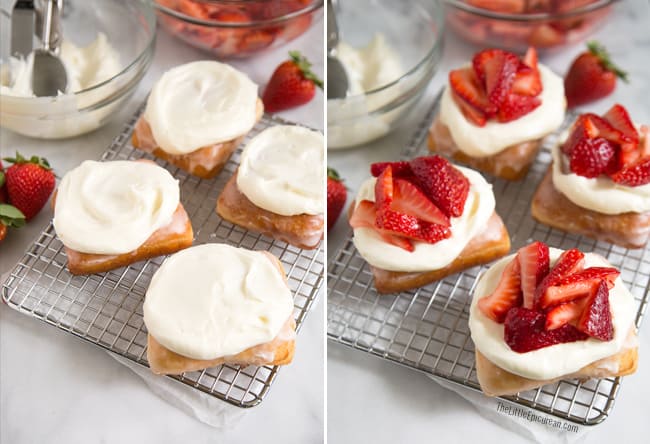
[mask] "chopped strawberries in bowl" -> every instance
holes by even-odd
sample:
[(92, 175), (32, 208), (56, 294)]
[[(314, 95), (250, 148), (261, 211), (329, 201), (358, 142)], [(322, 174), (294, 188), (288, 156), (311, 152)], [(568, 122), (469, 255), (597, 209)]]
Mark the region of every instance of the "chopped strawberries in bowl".
[(193, 46), (211, 53), (221, 58), (248, 57), (268, 48), (279, 46), (296, 38), (308, 30), (322, 6), (322, 2), (311, 0), (254, 0), (243, 2), (234, 2), (230, 0), (156, 0), (156, 4), (160, 23), (175, 36)]
[(414, 242), (436, 243), (452, 236), (451, 218), (458, 217), (463, 214), (470, 187), (468, 179), (457, 169), (445, 159), (439, 156), (424, 156), (408, 161), (372, 163), (370, 170), (376, 178), (374, 191), (375, 202), (364, 200), (358, 203), (350, 218), (351, 228), (370, 228), (376, 231), (384, 241), (409, 251), (414, 251)]
[(494, 290), (477, 301), (477, 309), (492, 321), (504, 325), (504, 340), (514, 352), (524, 353), (557, 344), (585, 340), (591, 338), (603, 341), (613, 340), (614, 332), (609, 301), (609, 294), (621, 272), (612, 267), (596, 266), (585, 267), (584, 254), (576, 249), (564, 251), (553, 264), (549, 264), (549, 247), (541, 242), (534, 242), (519, 250), (506, 265)]
[(471, 67), (452, 70), (449, 74), (449, 82), (453, 99), (467, 119), (474, 124), (483, 127), (490, 119), (505, 123), (521, 118), (541, 105), (540, 95), (543, 88), (538, 66), (538, 57), (535, 48), (530, 47), (522, 59), (513, 53), (498, 49), (487, 49), (476, 54), (473, 58)]
[(621, 185), (632, 187), (650, 184), (650, 145), (647, 126), (641, 126), (639, 130), (634, 125), (626, 109), (620, 104), (615, 104), (610, 110), (601, 117), (592, 113), (582, 114), (575, 122), (566, 141), (561, 145), (561, 151), (567, 156), (570, 171), (577, 175), (589, 178), (596, 178), (600, 176), (608, 177), (614, 182)]
[(539, 48), (559, 48), (582, 41), (595, 31), (606, 19), (610, 14), (614, 0), (543, 0), (537, 1), (515, 0), (446, 0), (447, 12), (447, 22), (454, 32), (470, 42), (483, 46), (487, 45), (512, 50), (524, 50), (526, 46), (535, 46)]

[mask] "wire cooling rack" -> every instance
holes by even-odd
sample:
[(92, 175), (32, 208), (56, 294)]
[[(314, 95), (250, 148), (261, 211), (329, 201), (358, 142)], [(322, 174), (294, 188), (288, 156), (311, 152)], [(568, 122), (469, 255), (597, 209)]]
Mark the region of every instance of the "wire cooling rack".
[[(10, 307), (127, 358), (141, 365), (148, 366), (146, 355), (147, 333), (143, 320), (142, 304), (150, 279), (165, 258), (159, 257), (105, 273), (74, 277), (66, 269), (66, 255), (51, 223), (30, 247), (2, 286), (2, 298)], [(165, 162), (132, 147), (131, 136), (135, 124), (144, 109), (143, 105), (131, 119), (102, 156), (102, 160), (123, 160), (149, 158), (170, 171), (180, 182), (182, 202), (192, 222), (196, 244), (220, 242), (255, 250), (266, 250), (279, 258), (287, 272), (288, 283), (294, 297), (294, 316), (299, 330), (323, 282), (324, 264), (322, 244), (315, 250), (303, 250), (272, 238), (248, 231), (221, 219), (215, 212), (217, 197), (239, 164), (241, 148), (237, 149), (221, 173), (213, 180), (201, 180)], [(170, 377), (239, 407), (251, 407), (259, 404), (266, 395), (278, 372), (278, 366), (246, 367), (223, 365), (203, 370)], [(242, 145), (263, 130), (273, 125), (290, 123), (278, 118), (265, 115), (248, 135)]]
[[(392, 295), (379, 295), (374, 288), (372, 274), (367, 264), (354, 247), (350, 234), (328, 264), (328, 316), (327, 333), (330, 340), (479, 391), (480, 387), (476, 376), (474, 347), (468, 326), (469, 308), (476, 277), (487, 267), (475, 267), (419, 289)], [(636, 326), (640, 326), (646, 306), (650, 281), (650, 247), (633, 250), (552, 229), (533, 220), (529, 209), (533, 195), (551, 160), (549, 149), (576, 116), (569, 113), (562, 128), (546, 138), (534, 164), (523, 181), (513, 182), (488, 177), (488, 181), (492, 183), (497, 203), (496, 209), (505, 222), (511, 237), (513, 252), (533, 240), (542, 240), (550, 246), (564, 249), (577, 248), (603, 255), (621, 272), (621, 277), (634, 296), (637, 305)], [(621, 377), (587, 381), (567, 380), (502, 398), (582, 425), (595, 425), (605, 420), (611, 411), (621, 383)], [(428, 128), (439, 107), (440, 93), (417, 129), (410, 143), (402, 153), (402, 158), (408, 159), (428, 152), (424, 143)]]

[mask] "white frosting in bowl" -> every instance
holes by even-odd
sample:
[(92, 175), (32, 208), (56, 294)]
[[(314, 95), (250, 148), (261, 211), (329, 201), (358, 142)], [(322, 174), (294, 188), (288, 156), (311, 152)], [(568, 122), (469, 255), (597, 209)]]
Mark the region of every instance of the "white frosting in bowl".
[(66, 247), (83, 253), (102, 254), (121, 254), (133, 251), (145, 242), (155, 231), (171, 222), (179, 202), (180, 193), (178, 183), (167, 170), (149, 162), (121, 161), (102, 162), (85, 161), (80, 165), (67, 173), (63, 178), (58, 188), (53, 223), (58, 236)]
[(560, 127), (564, 119), (566, 104), (563, 83), (563, 79), (544, 66), (540, 64), (539, 68), (543, 89), (539, 96), (542, 104), (529, 113), (511, 122), (501, 123), (495, 120), (488, 121), (485, 126), (480, 127), (467, 120), (453, 99), (448, 85), (445, 89), (441, 101), (439, 118), (442, 123), (447, 126), (458, 149), (468, 155), (475, 157), (484, 157), (496, 154), (510, 146), (524, 142), (538, 139), (545, 136)]
[[(552, 379), (573, 373), (598, 360), (615, 354), (622, 349), (634, 320), (634, 299), (619, 277), (615, 282), (615, 286), (610, 290), (609, 299), (615, 335), (611, 341), (602, 341), (591, 338), (586, 340), (554, 345), (524, 353), (512, 351), (504, 339), (504, 324), (499, 324), (486, 317), (478, 307), (478, 302), (481, 298), (490, 295), (499, 282), (503, 270), (515, 255), (511, 255), (501, 259), (481, 275), (476, 285), (470, 309), (469, 326), (475, 346), (486, 358), (504, 370), (530, 379), (541, 380)], [(592, 253), (585, 253), (585, 268), (595, 266), (610, 266), (608, 262), (600, 256)], [(563, 251), (550, 247), (551, 267)]]
[(303, 214), (315, 215), (324, 213), (324, 137), (320, 132), (297, 126), (287, 125), (278, 125), (264, 130), (250, 141), (243, 150), (237, 175), (237, 187), (252, 202), (259, 207), (280, 215), (289, 216)]
[(155, 273), (147, 291), (143, 307), (144, 321), (149, 333), (166, 348), (189, 358), (208, 360), (237, 354), (251, 347), (268, 342), (276, 337), (294, 309), (290, 291), (279, 270), (263, 252), (252, 251), (223, 244), (205, 244), (183, 250), (169, 257)]
[(553, 165), (552, 170), (552, 178), (554, 187), (576, 205), (605, 214), (620, 214), (629, 212), (642, 213), (650, 211), (650, 184), (633, 187), (617, 184), (608, 177), (603, 175), (595, 178), (589, 178), (575, 174), (568, 169), (568, 162), (564, 173), (562, 166), (566, 156), (561, 151), (560, 146), (569, 134), (565, 133), (558, 144), (552, 148)]
[[(413, 241), (414, 251), (411, 252), (385, 242), (376, 231), (370, 228), (355, 228), (353, 240), (355, 246), (361, 255), (368, 263), (381, 269), (404, 272), (415, 272), (435, 270), (445, 267), (456, 258), (472, 238), (486, 229), (487, 223), (495, 210), (495, 200), (491, 185), (487, 183), (480, 173), (465, 167), (454, 166), (466, 176), (470, 183), (470, 187), (463, 213), (460, 217), (451, 218), (451, 237), (432, 244), (419, 241)], [(363, 200), (375, 201), (374, 191), (376, 179), (370, 178), (362, 184), (356, 198), (357, 205)]]
[(151, 127), (152, 133), (159, 147), (170, 154), (186, 154), (203, 147), (232, 140), (248, 132), (255, 124), (257, 96), (257, 86), (244, 74), (228, 65), (214, 61), (198, 61), (178, 66), (167, 71), (155, 84), (148, 99), (144, 116)]

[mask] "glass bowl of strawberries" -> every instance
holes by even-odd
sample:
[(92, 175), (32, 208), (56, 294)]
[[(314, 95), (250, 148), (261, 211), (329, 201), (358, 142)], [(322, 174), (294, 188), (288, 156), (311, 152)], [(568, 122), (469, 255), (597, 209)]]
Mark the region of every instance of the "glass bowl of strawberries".
[(219, 58), (246, 58), (265, 50), (276, 47), (292, 40), (304, 33), (322, 12), (323, 0), (155, 0), (159, 21), (165, 29), (178, 38), (194, 47), (210, 52)]
[(446, 15), (448, 26), (467, 41), (484, 46), (492, 46), (517, 51), (524, 51), (529, 45), (541, 49), (558, 48), (583, 41), (606, 21), (616, 0), (501, 0), (497, 1), (483, 0), (446, 0)]

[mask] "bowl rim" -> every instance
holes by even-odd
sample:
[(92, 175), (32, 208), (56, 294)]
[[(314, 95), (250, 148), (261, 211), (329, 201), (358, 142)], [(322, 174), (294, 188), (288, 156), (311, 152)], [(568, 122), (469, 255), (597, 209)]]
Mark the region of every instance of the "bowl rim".
[[(155, 45), (157, 30), (157, 21), (155, 13), (150, 0), (139, 0), (127, 3), (131, 4), (138, 4), (142, 5), (141, 11), (143, 14), (147, 23), (153, 31), (149, 34), (149, 38), (143, 50), (135, 58), (116, 74), (105, 80), (85, 89), (69, 94), (64, 94), (64, 96), (80, 96), (88, 92), (96, 90), (110, 83), (124, 74), (130, 71), (133, 67), (137, 65), (152, 52)], [(37, 100), (50, 101), (57, 97), (41, 97), (31, 96), (29, 97), (0, 94), (3, 98), (11, 98), (12, 101), (30, 101)], [(148, 63), (144, 65), (149, 66)], [(100, 101), (103, 102), (105, 98)]]
[[(397, 84), (402, 82), (402, 80), (411, 76), (421, 69), (420, 68), (433, 58), (438, 49), (444, 44), (444, 34), (446, 22), (441, 14), (431, 14), (424, 8), (422, 4), (418, 2), (417, 7), (426, 13), (431, 21), (437, 24), (438, 38), (434, 39), (434, 43), (421, 59), (411, 68), (394, 80), (388, 83), (371, 90), (359, 94), (349, 95), (343, 98), (331, 99), (329, 100), (339, 100), (341, 101), (354, 98), (367, 97), (379, 93), (388, 89)], [(438, 8), (439, 2), (433, 2), (435, 8)], [(441, 7), (439, 12), (443, 12)]]
[[(160, 12), (192, 24), (210, 27), (229, 28), (245, 28), (273, 25), (285, 22), (311, 13), (322, 8), (324, 4), (324, 0), (316, 0), (309, 5), (301, 9), (289, 13), (285, 15), (265, 20), (253, 20), (246, 22), (237, 22), (237, 23), (212, 20), (206, 20), (187, 15), (179, 11), (160, 4), (158, 0), (152, 0), (154, 8)], [(242, 0), (193, 0), (199, 3), (240, 3)]]
[(580, 7), (561, 13), (532, 13), (526, 14), (506, 13), (489, 10), (472, 5), (460, 0), (443, 0), (445, 4), (461, 10), (488, 18), (521, 22), (540, 21), (556, 20), (560, 19), (573, 17), (598, 10), (610, 6), (620, 0), (598, 0)]

